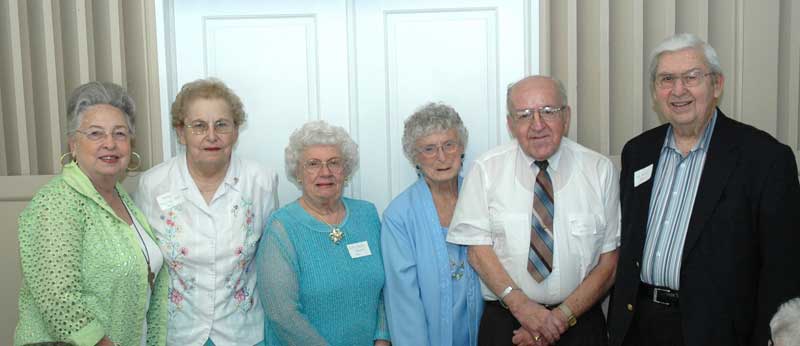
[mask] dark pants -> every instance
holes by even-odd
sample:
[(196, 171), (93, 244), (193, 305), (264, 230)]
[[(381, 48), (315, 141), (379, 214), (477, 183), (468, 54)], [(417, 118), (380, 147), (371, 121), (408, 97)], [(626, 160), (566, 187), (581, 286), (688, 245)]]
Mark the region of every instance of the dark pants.
[(629, 329), (623, 342), (623, 346), (684, 346), (680, 310), (678, 306), (667, 306), (654, 302), (641, 294), (642, 290), (639, 289), (638, 306), (635, 312)]
[[(520, 324), (509, 310), (502, 307), (495, 301), (486, 301), (484, 312), (480, 323), (478, 339), (478, 346), (512, 346), (513, 331), (520, 328)], [(601, 309), (602, 304), (598, 303), (577, 319), (577, 324), (566, 331), (555, 345), (562, 346), (608, 346), (605, 318)]]

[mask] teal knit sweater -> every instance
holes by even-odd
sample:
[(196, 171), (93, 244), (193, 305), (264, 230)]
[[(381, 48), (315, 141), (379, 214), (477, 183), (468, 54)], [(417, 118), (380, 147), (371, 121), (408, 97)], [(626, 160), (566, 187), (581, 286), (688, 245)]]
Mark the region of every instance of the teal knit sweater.
[[(296, 201), (276, 211), (268, 222), (260, 244), (256, 261), (259, 279), (258, 291), (266, 314), (265, 345), (298, 345), (365, 346), (372, 345), (375, 339), (389, 339), (385, 317), (382, 296), (384, 277), (379, 238), (380, 224), (376, 208), (369, 202), (343, 198), (347, 214), (340, 227), (345, 234), (343, 239), (337, 246), (329, 239), (330, 227), (311, 217)], [(372, 255), (352, 259), (347, 245), (366, 242)]]

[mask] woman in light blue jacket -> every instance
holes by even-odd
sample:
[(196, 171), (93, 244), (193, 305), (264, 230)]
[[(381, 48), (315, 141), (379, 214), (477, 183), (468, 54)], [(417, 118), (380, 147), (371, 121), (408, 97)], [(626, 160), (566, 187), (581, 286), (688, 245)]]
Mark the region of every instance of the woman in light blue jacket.
[(403, 146), (406, 157), (416, 166), (419, 179), (394, 199), (383, 213), (381, 240), (385, 274), (384, 299), (393, 346), (442, 345), (464, 346), (477, 344), (477, 331), (483, 306), (478, 276), (468, 264), (466, 247), (444, 242), (456, 203), (461, 182), (459, 174), (468, 137), (467, 131), (455, 110), (447, 105), (430, 103), (422, 107), (406, 120), (403, 138)]

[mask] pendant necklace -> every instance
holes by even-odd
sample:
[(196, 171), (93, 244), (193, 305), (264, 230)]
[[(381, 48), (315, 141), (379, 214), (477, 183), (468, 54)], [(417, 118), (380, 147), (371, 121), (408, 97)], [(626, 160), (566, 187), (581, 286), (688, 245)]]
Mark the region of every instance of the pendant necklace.
[(140, 241), (142, 246), (141, 250), (145, 259), (147, 265), (148, 277), (148, 283), (151, 290), (154, 288), (155, 274), (152, 270), (151, 266), (151, 262), (149, 252), (147, 251), (147, 247), (135, 220), (125, 204), (126, 213), (127, 212), (133, 223), (132, 225), (134, 231), (137, 235)]
[(307, 206), (308, 210), (312, 212), (318, 219), (320, 221), (327, 225), (330, 229), (330, 233), (328, 235), (329, 239), (335, 244), (333, 245), (338, 245), (344, 237), (344, 232), (340, 230), (339, 226), (335, 226), (325, 221), (323, 215), (317, 212), (309, 203), (304, 200), (306, 199), (301, 198), (301, 202)]

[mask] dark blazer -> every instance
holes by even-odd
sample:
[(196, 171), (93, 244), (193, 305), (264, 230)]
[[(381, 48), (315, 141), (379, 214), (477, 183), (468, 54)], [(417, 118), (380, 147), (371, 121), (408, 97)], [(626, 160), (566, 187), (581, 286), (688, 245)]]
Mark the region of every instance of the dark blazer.
[[(681, 265), (679, 298), (685, 346), (725, 345), (766, 346), (769, 334), (768, 322), (781, 303), (800, 294), (800, 231), (800, 186), (795, 158), (792, 150), (765, 132), (727, 117), (719, 110), (691, 215), (685, 242)], [(665, 124), (644, 133), (629, 141), (623, 149), (620, 180), (621, 206), (621, 245), (615, 285), (609, 310), (610, 346), (621, 345), (632, 319), (635, 309), (651, 194), (659, 157), (669, 124)], [(634, 172), (654, 164), (652, 178), (634, 188)]]

